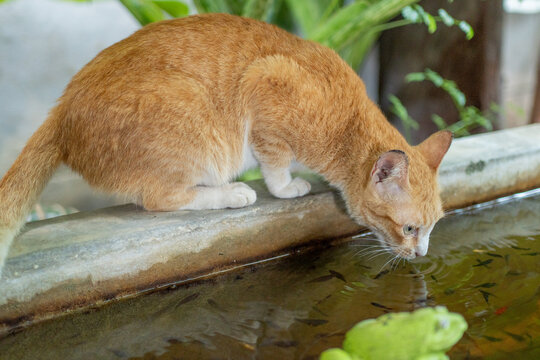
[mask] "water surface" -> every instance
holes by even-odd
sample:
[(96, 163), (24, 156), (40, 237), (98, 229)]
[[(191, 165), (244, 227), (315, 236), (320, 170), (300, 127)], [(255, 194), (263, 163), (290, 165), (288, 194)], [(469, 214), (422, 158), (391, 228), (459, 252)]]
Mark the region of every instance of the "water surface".
[(38, 324), (0, 340), (0, 359), (314, 359), (328, 347), (340, 346), (345, 332), (358, 321), (379, 316), (385, 312), (408, 311), (427, 306), (442, 305), (463, 315), (470, 325), (466, 334), (450, 353), (451, 359), (540, 359), (540, 196), (481, 209), (466, 211), (443, 219), (434, 230), (428, 256), (410, 263), (401, 262), (390, 267), (388, 261), (392, 258), (365, 251), (371, 243), (367, 234), (335, 247), (300, 253), (268, 263), (253, 266), (212, 279), (177, 287)]

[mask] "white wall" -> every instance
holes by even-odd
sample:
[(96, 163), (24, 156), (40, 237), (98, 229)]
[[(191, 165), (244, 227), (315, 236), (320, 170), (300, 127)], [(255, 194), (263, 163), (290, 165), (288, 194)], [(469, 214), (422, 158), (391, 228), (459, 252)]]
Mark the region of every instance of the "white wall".
[(505, 13), (503, 19), (503, 29), (501, 69), (501, 104), (504, 110), (502, 117), (502, 124), (506, 127), (523, 126), (530, 122), (534, 99), (537, 76), (537, 71), (540, 61), (540, 0), (505, 0)]
[(56, 0), (14, 0), (0, 4), (0, 176), (4, 174), (24, 145), (28, 138), (44, 120), (48, 111), (60, 95), (71, 77), (86, 63), (104, 48), (134, 32), (139, 26), (129, 13), (116, 1), (99, 1), (84, 3)]
[[(23, 147), (26, 141), (44, 120), (48, 112), (62, 92), (72, 76), (101, 50), (134, 32), (140, 27), (128, 11), (116, 0), (106, 0), (80, 3), (60, 0), (13, 0), (0, 4), (0, 177), (2, 177)], [(111, 204), (109, 197), (94, 196), (87, 186), (63, 168), (53, 180), (44, 193), (46, 203), (56, 202), (81, 209), (87, 209)]]

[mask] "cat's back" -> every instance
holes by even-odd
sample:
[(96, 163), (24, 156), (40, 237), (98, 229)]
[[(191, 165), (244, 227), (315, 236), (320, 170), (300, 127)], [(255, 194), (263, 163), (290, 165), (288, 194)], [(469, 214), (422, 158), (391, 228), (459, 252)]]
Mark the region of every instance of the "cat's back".
[[(348, 78), (359, 79), (334, 51), (313, 42), (304, 40), (273, 25), (250, 19), (224, 14), (208, 14), (159, 22), (146, 26), (127, 38), (102, 51), (72, 79), (58, 105), (61, 110), (62, 144), (66, 164), (83, 175), (90, 183), (103, 189), (125, 193), (137, 193), (142, 186), (137, 182), (129, 189), (116, 181), (120, 178), (145, 178), (146, 174), (163, 171), (190, 172), (178, 164), (193, 164), (193, 159), (208, 158), (220, 175), (217, 183), (236, 174), (242, 165), (243, 151), (246, 142), (249, 116), (247, 104), (249, 84), (258, 83), (259, 78), (270, 79), (271, 91), (281, 94), (281, 90), (302, 89), (290, 103), (290, 109), (294, 110), (303, 99), (310, 111), (341, 104), (354, 93), (348, 89)], [(207, 171), (208, 163), (200, 159), (199, 173)], [(278, 100), (273, 106), (284, 106), (284, 101)], [(311, 118), (299, 115), (303, 119)]]
[(74, 81), (94, 81), (99, 84), (116, 82), (120, 78), (125, 80), (126, 76), (144, 79), (155, 74), (162, 76), (180, 74), (187, 74), (200, 80), (218, 80), (222, 74), (233, 75), (257, 58), (278, 52), (297, 53), (304, 47), (311, 47), (311, 44), (275, 26), (251, 19), (224, 14), (205, 14), (163, 21), (147, 25), (127, 38), (102, 51), (74, 77)]
[(304, 67), (317, 66), (316, 73), (323, 69), (334, 72), (344, 65), (342, 60), (331, 50), (313, 42), (304, 40), (276, 26), (252, 19), (225, 14), (205, 14), (163, 21), (147, 25), (130, 36), (104, 50), (78, 73), (68, 87), (68, 94), (80, 85), (87, 89), (93, 86), (114, 88), (127, 82), (137, 83), (152, 82), (157, 78), (188, 76), (206, 86), (214, 87), (237, 81), (247, 66), (258, 58), (278, 54), (294, 59)]

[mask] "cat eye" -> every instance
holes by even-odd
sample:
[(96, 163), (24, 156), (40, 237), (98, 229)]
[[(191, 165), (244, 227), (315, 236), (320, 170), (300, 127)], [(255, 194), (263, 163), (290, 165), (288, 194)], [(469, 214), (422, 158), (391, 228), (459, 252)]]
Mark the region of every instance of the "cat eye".
[(403, 231), (404, 235), (408, 236), (411, 235), (415, 235), (417, 232), (418, 228), (415, 227), (411, 225), (406, 225), (403, 227)]

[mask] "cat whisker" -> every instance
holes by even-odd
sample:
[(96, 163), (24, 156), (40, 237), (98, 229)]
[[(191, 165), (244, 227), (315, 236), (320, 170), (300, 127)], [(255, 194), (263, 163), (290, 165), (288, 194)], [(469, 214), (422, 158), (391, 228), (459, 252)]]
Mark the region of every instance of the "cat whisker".
[(394, 255), (394, 257), (392, 258), (389, 266), (392, 271), (396, 269), (395, 266), (394, 266), (397, 261), (399, 257), (398, 255)]
[(374, 255), (373, 255), (367, 259), (368, 261), (373, 259), (381, 255), (383, 255), (389, 253), (388, 249), (383, 249), (381, 250), (377, 250)]
[(367, 248), (359, 250), (356, 254), (359, 255), (359, 254), (372, 253), (372, 252), (377, 250), (381, 250), (381, 248), (377, 248), (376, 247), (372, 248)]
[(380, 273), (386, 266), (388, 264), (392, 261), (396, 259), (395, 258), (398, 256), (396, 255), (394, 255), (394, 256), (384, 263), (382, 267), (380, 268), (378, 272)]
[(401, 263), (404, 259), (402, 257), (398, 256), (396, 256), (396, 261), (394, 265), (394, 266), (396, 269), (400, 267), (402, 265), (400, 265)]
[(372, 241), (374, 242), (370, 242), (365, 244), (355, 244), (358, 246), (367, 246), (365, 245), (372, 246), (382, 246), (382, 247), (386, 246), (386, 244), (376, 241)]
[(379, 253), (372, 256), (366, 259), (366, 261), (371, 261), (382, 255), (385, 255), (389, 252), (381, 252), (383, 253)]
[(367, 244), (356, 244), (355, 247), (361, 247), (374, 246), (385, 247), (386, 245), (379, 243), (371, 243)]
[(380, 242), (380, 240), (376, 238), (362, 238), (364, 239), (359, 239), (355, 240), (355, 244), (356, 242), (360, 242), (360, 243), (365, 241), (366, 242), (371, 242), (375, 241)]
[(397, 260), (394, 265), (393, 265), (395, 269), (399, 268), (402, 260), (404, 259), (402, 258), (398, 256), (397, 255)]
[(372, 237), (371, 238), (375, 237), (375, 235), (373, 233), (369, 232), (367, 233), (365, 233), (352, 236), (353, 239), (362, 238), (368, 238)]
[(374, 246), (368, 248), (362, 249), (355, 254), (357, 256), (364, 256), (372, 254), (378, 252), (382, 251), (386, 251), (387, 250), (379, 246)]
[(352, 245), (350, 246), (359, 247), (369, 247), (378, 246), (382, 246), (382, 244), (376, 244), (370, 243), (372, 244), (360, 244)]
[(375, 247), (371, 248), (368, 248), (360, 250), (356, 255), (365, 256), (380, 252), (384, 252), (386, 251), (384, 248), (380, 247)]

